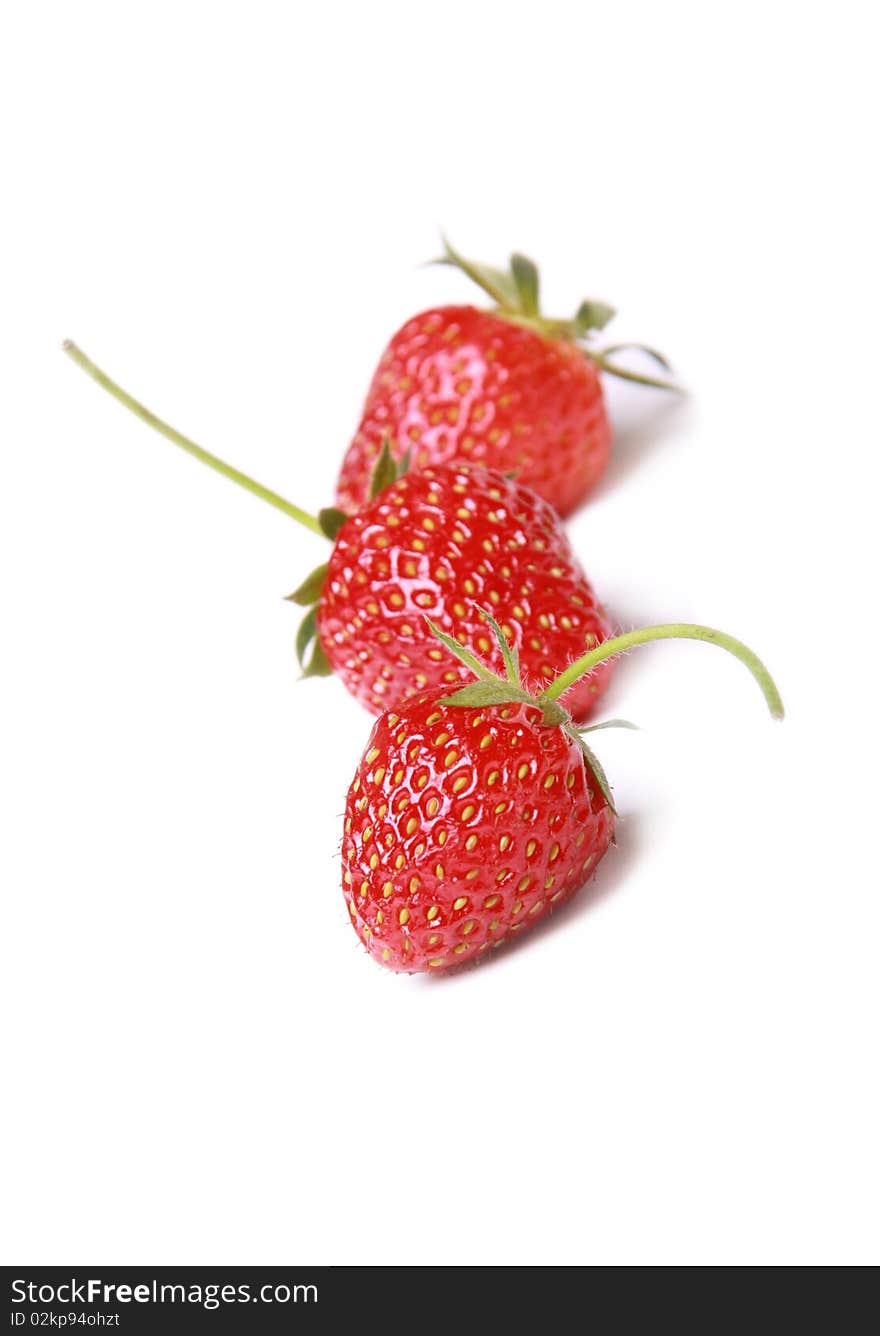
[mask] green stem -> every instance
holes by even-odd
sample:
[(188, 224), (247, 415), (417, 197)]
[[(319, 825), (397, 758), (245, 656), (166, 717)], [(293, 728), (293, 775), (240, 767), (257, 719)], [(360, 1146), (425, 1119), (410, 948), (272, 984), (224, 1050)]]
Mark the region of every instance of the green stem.
[(686, 639), (703, 641), (718, 645), (739, 659), (751, 673), (760, 687), (772, 716), (778, 719), (784, 718), (784, 708), (777, 688), (765, 665), (745, 644), (723, 632), (703, 626), (690, 624), (664, 624), (630, 631), (603, 642), (573, 663), (551, 683), (542, 694), (543, 699), (556, 700), (583, 675), (599, 664), (638, 645), (664, 639)]
[(143, 421), (170, 441), (200, 461), (314, 532), (325, 537), (317, 519), (232, 466), (226, 463), (204, 449), (159, 418), (125, 391), (99, 368), (69, 339), (62, 344), (64, 351), (76, 364), (113, 397)]

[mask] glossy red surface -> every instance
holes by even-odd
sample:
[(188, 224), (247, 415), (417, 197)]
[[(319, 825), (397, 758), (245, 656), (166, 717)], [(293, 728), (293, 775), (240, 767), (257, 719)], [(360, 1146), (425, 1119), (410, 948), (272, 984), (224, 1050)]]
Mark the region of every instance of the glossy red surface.
[(440, 971), (475, 959), (535, 923), (568, 898), (590, 877), (610, 843), (614, 821), (576, 742), (559, 727), (540, 725), (540, 712), (525, 703), (482, 709), (439, 706), (435, 689), (378, 718), (348, 794), (342, 848), (343, 890), (355, 931), (376, 961), (397, 972)]
[[(499, 672), (504, 672), (500, 648), (474, 605), (489, 608), (519, 652), (525, 684), (539, 690), (593, 645), (611, 635), (611, 627), (575, 557), (555, 510), (532, 491), (495, 472), (464, 465), (439, 467), (405, 475), (345, 523), (339, 532), (319, 605), (318, 631), (328, 659), (349, 690), (373, 712), (379, 712), (428, 687), (468, 682), (473, 676), (432, 634), (424, 618), (429, 617)], [(578, 718), (586, 716), (604, 689), (613, 666), (604, 663), (567, 691), (561, 703)]]
[(532, 487), (563, 515), (577, 507), (605, 470), (610, 446), (610, 432), (598, 370), (569, 340), (547, 338), (530, 329), (470, 306), (448, 306), (422, 312), (394, 335), (381, 359), (366, 400), (361, 423), (344, 459), (337, 486), (338, 505), (350, 513), (367, 502), (371, 475), (384, 438), (389, 437), (396, 458), (409, 449), (414, 469), (458, 459), (516, 472), (518, 480)]

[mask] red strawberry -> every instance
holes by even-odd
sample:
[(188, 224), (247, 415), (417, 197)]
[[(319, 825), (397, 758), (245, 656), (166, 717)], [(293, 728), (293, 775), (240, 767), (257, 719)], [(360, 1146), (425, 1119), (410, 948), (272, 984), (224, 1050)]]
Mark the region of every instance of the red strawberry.
[[(504, 669), (501, 653), (474, 604), (484, 604), (499, 614), (507, 637), (517, 648), (527, 680), (537, 687), (554, 677), (554, 665), (566, 664), (609, 635), (611, 628), (571, 550), (569, 542), (552, 508), (532, 491), (495, 472), (465, 465), (439, 467), (405, 475), (382, 491), (340, 528), (318, 604), (317, 631), (330, 664), (357, 698), (375, 713), (427, 686), (445, 686), (470, 679), (470, 672), (428, 631), (426, 615), (459, 640), (473, 645), (495, 671)], [(565, 705), (577, 717), (584, 717), (606, 686), (610, 665), (604, 664), (588, 677), (578, 681), (566, 697)]]
[[(399, 478), (387, 450), (380, 457), (373, 483), (376, 495), (351, 519), (338, 510), (323, 510), (316, 519), (207, 452), (144, 409), (71, 344), (65, 350), (106, 390), (180, 447), (335, 544), (330, 559), (310, 576), (290, 598), (308, 608), (297, 637), (297, 650), (307, 676), (337, 672), (350, 691), (374, 713), (430, 685), (448, 687), (467, 678), (467, 671), (428, 631), (424, 617), (429, 614), (445, 630), (474, 643), (496, 668), (503, 662), (473, 604), (478, 601), (503, 611), (505, 630), (520, 653), (528, 681), (538, 684), (552, 677), (551, 665), (566, 664), (609, 635), (610, 627), (551, 507), (530, 490), (499, 474), (467, 465), (442, 467)], [(565, 702), (573, 714), (583, 718), (605, 687), (611, 666), (603, 663), (590, 678), (576, 683)]]
[[(611, 438), (599, 375), (600, 369), (642, 383), (674, 389), (669, 383), (627, 371), (608, 358), (626, 345), (598, 350), (588, 340), (614, 316), (613, 309), (600, 302), (583, 302), (574, 320), (553, 321), (539, 315), (538, 274), (532, 261), (513, 255), (509, 274), (468, 262), (447, 246), (446, 262), (460, 267), (496, 302), (492, 312), (459, 305), (426, 310), (406, 323), (393, 337), (382, 356), (365, 403), (361, 423), (344, 460), (337, 484), (337, 504), (349, 513), (358, 509), (369, 498), (371, 476), (383, 443), (389, 437), (396, 459), (409, 452), (417, 469), (459, 458), (509, 472), (544, 496), (562, 516), (576, 508), (605, 471)], [(646, 350), (667, 369), (669, 365), (653, 350)]]
[(645, 641), (676, 636), (716, 642), (740, 658), (757, 679), (774, 717), (782, 718), (782, 704), (768, 671), (745, 646), (718, 631), (696, 626), (660, 626), (625, 634), (582, 657), (537, 698), (520, 688), (514, 657), (507, 653), (507, 679), (488, 678), (483, 665), (459, 646), (461, 659), (484, 679), (449, 696), (434, 687), (378, 718), (347, 796), (342, 852), (343, 890), (354, 927), (372, 956), (391, 970), (409, 972), (440, 970), (472, 960), (531, 925), (574, 893), (593, 872), (613, 837), (614, 812), (605, 776), (583, 737), (557, 700), (576, 675), (606, 658)]

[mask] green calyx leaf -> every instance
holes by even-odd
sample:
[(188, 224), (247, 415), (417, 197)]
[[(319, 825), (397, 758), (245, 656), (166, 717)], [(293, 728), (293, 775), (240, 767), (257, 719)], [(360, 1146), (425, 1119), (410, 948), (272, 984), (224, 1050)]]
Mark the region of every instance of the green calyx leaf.
[(408, 449), (398, 461), (394, 458), (391, 448), (391, 438), (386, 435), (383, 440), (380, 452), (375, 464), (370, 484), (370, 499), (373, 499), (409, 471), (411, 455)]
[(316, 636), (314, 640), (314, 646), (308, 663), (304, 665), (302, 675), (304, 679), (315, 677), (326, 677), (332, 675), (333, 671), (319, 638)]
[(299, 605), (307, 607), (317, 602), (320, 597), (328, 571), (328, 563), (323, 563), (312, 572), (295, 591), (286, 597), (286, 601), (290, 601)]
[(484, 664), (469, 650), (457, 640), (443, 631), (431, 619), (426, 616), (425, 621), (433, 635), (466, 667), (478, 678), (485, 681), (502, 681), (495, 673)]
[(381, 449), (374, 468), (370, 484), (370, 499), (374, 499), (378, 494), (393, 483), (397, 477), (395, 464), (390, 449), (389, 438), (386, 436), (382, 443)]
[(306, 614), (301, 622), (296, 635), (295, 646), (298, 661), (301, 667), (305, 668), (307, 651), (310, 645), (317, 635), (316, 623), (317, 613), (317, 605), (314, 605)]
[(616, 313), (615, 308), (601, 301), (585, 300), (580, 305), (575, 316), (574, 323), (582, 337), (593, 331), (602, 330), (614, 317)]
[(610, 728), (620, 728), (628, 730), (639, 731), (639, 726), (623, 719), (611, 719), (587, 726), (580, 726), (578, 730), (581, 735)]
[(574, 736), (579, 745), (584, 758), (609, 809), (613, 816), (617, 814), (607, 776), (600, 762), (593, 751), (589, 748), (580, 734), (575, 730), (570, 736)]
[(515, 702), (535, 703), (533, 698), (524, 690), (513, 687), (498, 677), (493, 681), (482, 681), (466, 685), (447, 697), (442, 698), (439, 703), (444, 705), (468, 707), (482, 707), (507, 704)]
[(519, 296), (515, 279), (512, 274), (480, 263), (468, 260), (453, 248), (445, 236), (443, 236), (444, 255), (432, 262), (457, 268), (488, 294), (501, 310), (516, 311), (519, 306)]
[(345, 512), (333, 507), (328, 507), (319, 511), (317, 518), (322, 532), (331, 542), (335, 541), (340, 530), (349, 517)]
[(518, 296), (520, 309), (524, 315), (535, 317), (539, 316), (539, 272), (534, 262), (522, 254), (514, 253), (510, 260), (510, 268)]
[(333, 672), (317, 633), (317, 604), (307, 611), (297, 631), (295, 643), (297, 658), (301, 667), (303, 678), (328, 676)]
[(618, 353), (631, 350), (639, 351), (646, 355), (671, 376), (672, 368), (667, 358), (655, 348), (635, 343), (622, 343), (608, 346), (602, 349), (584, 348), (585, 353), (591, 361), (603, 371), (620, 379), (645, 386), (680, 394), (687, 393), (682, 386), (666, 378), (643, 374), (622, 366), (615, 359)]
[(504, 662), (507, 679), (510, 684), (518, 688), (521, 686), (521, 679), (518, 650), (515, 644), (509, 644), (498, 623), (490, 611), (478, 605), (474, 605), (478, 613), (486, 622), (492, 631), (499, 646)]

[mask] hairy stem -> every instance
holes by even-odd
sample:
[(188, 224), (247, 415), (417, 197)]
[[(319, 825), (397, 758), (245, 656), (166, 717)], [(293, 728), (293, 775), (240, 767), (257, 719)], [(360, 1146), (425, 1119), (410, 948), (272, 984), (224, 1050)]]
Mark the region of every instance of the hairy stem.
[(703, 626), (691, 624), (665, 624), (634, 630), (605, 641), (570, 665), (542, 694), (543, 699), (556, 700), (583, 675), (599, 664), (638, 645), (665, 639), (680, 639), (697, 640), (717, 645), (732, 654), (750, 671), (761, 690), (772, 716), (778, 719), (784, 718), (784, 708), (777, 688), (765, 665), (745, 644), (721, 631)]
[(84, 371), (113, 397), (164, 437), (200, 461), (314, 532), (324, 536), (317, 519), (232, 466), (226, 463), (204, 449), (162, 420), (124, 390), (91, 361), (72, 341), (66, 340), (62, 346), (65, 353)]

